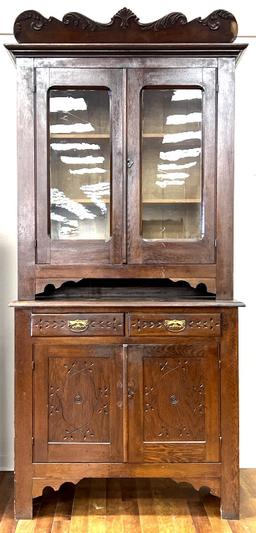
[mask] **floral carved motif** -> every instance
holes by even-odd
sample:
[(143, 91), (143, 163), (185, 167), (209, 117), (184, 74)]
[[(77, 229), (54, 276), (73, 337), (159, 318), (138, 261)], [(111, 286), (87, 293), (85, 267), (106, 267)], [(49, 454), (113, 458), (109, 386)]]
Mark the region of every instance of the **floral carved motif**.
[(208, 26), (209, 29), (213, 31), (217, 31), (220, 27), (222, 19), (223, 20), (228, 20), (233, 21), (234, 17), (231, 13), (225, 10), (217, 10), (213, 12), (210, 15), (203, 19), (199, 18), (195, 20), (205, 26)]
[[(150, 370), (151, 380), (145, 373), (144, 398), (144, 404), (146, 440), (173, 440), (178, 439), (183, 440), (196, 440), (198, 434), (201, 438), (204, 431), (205, 399), (205, 386), (202, 380), (199, 359), (193, 360), (183, 358), (175, 359), (171, 358), (158, 362), (154, 360)], [(194, 423), (190, 424), (193, 419)]]
[(174, 12), (167, 15), (158, 20), (151, 23), (142, 25), (142, 29), (145, 31), (146, 30), (150, 30), (159, 31), (162, 29), (167, 29), (174, 25), (179, 25), (186, 24), (187, 20), (186, 16), (182, 13), (178, 12)]
[(76, 12), (66, 13), (61, 21), (53, 17), (46, 18), (36, 11), (32, 10), (25, 11), (18, 16), (14, 25), (14, 34), (18, 42), (43, 43), (90, 43), (94, 42), (115, 43), (151, 43), (155, 42), (170, 43), (181, 43), (232, 42), (237, 34), (237, 25), (236, 20), (232, 14), (223, 10), (216, 10), (204, 19), (199, 18), (189, 21), (183, 13), (174, 12), (150, 23), (141, 23), (136, 15), (129, 9), (125, 7), (115, 14), (108, 23), (95, 21), (84, 15)]
[[(59, 369), (59, 362), (53, 357), (54, 370), (53, 375), (54, 377), (56, 372), (60, 372), (61, 377), (61, 381), (58, 386), (53, 380), (49, 387), (49, 405), (50, 439), (55, 440), (51, 431), (55, 432), (57, 427), (57, 441), (83, 442), (86, 441), (95, 441), (100, 440), (101, 427), (103, 423), (102, 417), (109, 417), (110, 386), (100, 380), (101, 369), (97, 367), (97, 363), (89, 359), (78, 359), (64, 364)], [(53, 417), (54, 421), (50, 422)], [(64, 433), (61, 435), (62, 429)]]
[(41, 332), (44, 330), (51, 329), (62, 329), (66, 327), (66, 321), (61, 319), (60, 320), (56, 319), (48, 320), (50, 319), (44, 319), (40, 318), (38, 321), (34, 321), (33, 326), (33, 327), (37, 329)]

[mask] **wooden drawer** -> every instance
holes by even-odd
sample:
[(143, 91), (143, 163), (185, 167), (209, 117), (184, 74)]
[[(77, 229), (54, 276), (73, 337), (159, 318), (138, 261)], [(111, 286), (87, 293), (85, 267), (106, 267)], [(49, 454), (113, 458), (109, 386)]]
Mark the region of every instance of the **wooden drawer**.
[(31, 335), (34, 336), (109, 336), (123, 335), (124, 331), (124, 316), (120, 313), (91, 313), (87, 314), (81, 313), (83, 314), (31, 314)]
[(167, 314), (144, 314), (130, 313), (128, 319), (129, 335), (134, 336), (172, 336), (176, 335), (195, 336), (219, 336), (221, 333), (221, 317), (219, 313), (205, 314), (181, 314), (177, 313)]

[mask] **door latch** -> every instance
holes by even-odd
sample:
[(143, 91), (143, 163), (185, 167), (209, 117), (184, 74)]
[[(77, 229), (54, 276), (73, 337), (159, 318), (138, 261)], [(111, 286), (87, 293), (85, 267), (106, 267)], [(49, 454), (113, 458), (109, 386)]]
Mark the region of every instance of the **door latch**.
[(133, 166), (134, 162), (132, 159), (128, 158), (127, 161), (127, 167), (130, 168)]

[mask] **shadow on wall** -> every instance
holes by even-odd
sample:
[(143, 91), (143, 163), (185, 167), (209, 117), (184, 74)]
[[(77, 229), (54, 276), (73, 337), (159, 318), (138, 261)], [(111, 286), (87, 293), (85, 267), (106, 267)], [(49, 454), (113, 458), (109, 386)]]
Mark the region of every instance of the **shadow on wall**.
[(0, 266), (0, 429), (0, 470), (9, 470), (13, 469), (13, 424), (14, 388), (13, 384), (14, 366), (14, 314), (13, 309), (7, 306), (15, 296), (16, 292), (16, 252), (15, 247), (11, 241), (7, 244), (3, 244), (3, 235), (1, 235), (0, 242), (0, 255), (1, 259)]

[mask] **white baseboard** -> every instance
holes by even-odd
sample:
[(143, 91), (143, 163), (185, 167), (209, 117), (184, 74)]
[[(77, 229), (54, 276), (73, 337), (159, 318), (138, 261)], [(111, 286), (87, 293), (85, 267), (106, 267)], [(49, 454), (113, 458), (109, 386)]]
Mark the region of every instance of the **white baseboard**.
[(11, 456), (4, 455), (0, 455), (0, 471), (13, 471), (14, 467), (13, 464), (13, 460), (9, 457)]

